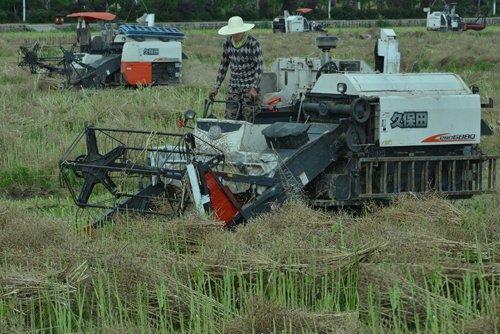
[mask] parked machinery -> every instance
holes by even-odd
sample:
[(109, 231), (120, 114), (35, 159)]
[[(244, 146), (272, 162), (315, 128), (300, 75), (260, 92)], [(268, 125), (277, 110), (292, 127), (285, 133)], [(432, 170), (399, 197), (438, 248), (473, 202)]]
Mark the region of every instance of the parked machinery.
[[(393, 30), (383, 29), (377, 45), (376, 58), (381, 67), (375, 70), (362, 60), (330, 59), (330, 50), (339, 44), (336, 36), (319, 36), (316, 41), (323, 54), (323, 59), (294, 57), (276, 59), (270, 72), (263, 75), (262, 92), (284, 91), (289, 103), (265, 107), (249, 122), (213, 118), (210, 111), (213, 104), (225, 101), (207, 101), (202, 118), (196, 119), (193, 131), (185, 134), (167, 134), (87, 127), (60, 161), (61, 174), (72, 191), (77, 205), (82, 208), (96, 207), (107, 211), (91, 224), (91, 228), (99, 226), (118, 211), (126, 209), (144, 213), (158, 213), (159, 203), (166, 202), (169, 214), (180, 214), (190, 202), (200, 212), (213, 212), (225, 227), (238, 224), (291, 199), (302, 198), (314, 206), (325, 207), (361, 205), (367, 202), (383, 203), (403, 194), (439, 193), (451, 198), (466, 198), (495, 191), (496, 163), (498, 156), (483, 155), (479, 146), (481, 136), (493, 134), (481, 117), (481, 107), (492, 107), (493, 102), (482, 106), (476, 87), (472, 92), (458, 75), (450, 73), (399, 74), (398, 40)], [(109, 192), (112, 205), (105, 206), (91, 202), (93, 187), (101, 183)], [(149, 177), (151, 181), (134, 192), (125, 190), (134, 174), (140, 178)], [(71, 178), (73, 174), (82, 179), (83, 184), (78, 195)], [(185, 114), (185, 122), (193, 122), (196, 113), (189, 109)]]
[(182, 59), (188, 58), (182, 53), (181, 41), (184, 35), (178, 29), (128, 25), (121, 25), (118, 31), (114, 30), (110, 22), (116, 16), (108, 13), (75, 13), (67, 16), (72, 17), (84, 16), (85, 20), (92, 21), (98, 20), (99, 24), (103, 29), (98, 36), (93, 36), (89, 54), (76, 52), (75, 47), (68, 50), (61, 46), (59, 56), (46, 56), (47, 49), (42, 47), (38, 43), (31, 47), (21, 46), (22, 58), (18, 66), (29, 66), (31, 74), (50, 74), (59, 73), (67, 76), (68, 84), (85, 88), (100, 88), (104, 85), (137, 85), (178, 83), (181, 76)]
[[(446, 4), (444, 11), (430, 12), (430, 8), (424, 8), (424, 10), (427, 14), (426, 27), (428, 31), (439, 31), (443, 32), (450, 31), (479, 30), (483, 30), (486, 26), (486, 13), (480, 13), (476, 20), (468, 22), (455, 13), (457, 3)], [(477, 14), (466, 10), (466, 13)]]
[(295, 10), (295, 15), (290, 15), (287, 9), (284, 12), (284, 17), (278, 17), (273, 20), (273, 32), (291, 33), (296, 32), (308, 32), (314, 30), (312, 24), (302, 15), (311, 11), (313, 9), (305, 8)]

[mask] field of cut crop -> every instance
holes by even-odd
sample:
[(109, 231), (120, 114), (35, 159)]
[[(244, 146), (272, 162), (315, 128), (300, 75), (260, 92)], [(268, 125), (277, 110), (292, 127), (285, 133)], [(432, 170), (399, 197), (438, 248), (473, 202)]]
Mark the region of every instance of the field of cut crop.
[[(59, 186), (58, 161), (84, 126), (163, 131), (174, 131), (179, 113), (193, 108), (199, 115), (216, 76), (223, 38), (214, 31), (187, 31), (183, 49), (189, 59), (183, 62), (181, 85), (91, 91), (65, 89), (57, 78), (41, 78), (17, 67), (19, 45), (38, 42), (51, 45), (74, 42), (71, 33), (4, 33), (0, 35), (0, 333), (439, 333), (500, 333), (500, 194), (491, 194), (454, 202), (435, 196), (403, 197), (386, 206), (367, 206), (360, 212), (314, 210), (298, 200), (259, 217), (233, 231), (223, 231), (212, 217), (201, 218), (190, 212), (180, 218), (118, 216), (112, 224), (97, 231), (91, 240), (76, 232), (75, 217), (77, 211), (68, 191)], [(457, 72), (469, 86), (478, 86), (483, 103), (493, 97), (495, 108), (482, 110), (482, 117), (493, 130), (495, 135), (482, 138), (481, 148), (484, 154), (500, 154), (500, 28), (488, 27), (483, 32), (429, 33), (422, 28), (395, 28), (400, 42), (401, 72)], [(322, 56), (315, 44), (316, 34), (273, 34), (262, 29), (252, 32), (262, 43), (266, 70), (277, 57)], [(330, 30), (340, 39), (335, 58), (362, 59), (374, 66), (373, 51), (379, 29)], [(359, 40), (359, 34), (372, 34), (373, 40)]]

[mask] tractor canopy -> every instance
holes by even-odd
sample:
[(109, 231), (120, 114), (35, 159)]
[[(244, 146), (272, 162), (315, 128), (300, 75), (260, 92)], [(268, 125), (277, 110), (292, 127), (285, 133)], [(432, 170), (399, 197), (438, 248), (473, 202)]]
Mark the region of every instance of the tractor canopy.
[(300, 8), (302, 9), (298, 9), (296, 10), (297, 14), (301, 13), (304, 14), (309, 12), (313, 10), (309, 8)]
[(73, 18), (77, 18), (81, 16), (83, 16), (85, 20), (90, 22), (95, 21), (99, 19), (107, 21), (111, 21), (115, 19), (116, 15), (110, 13), (104, 12), (80, 12), (82, 13), (78, 13), (68, 14), (67, 17)]

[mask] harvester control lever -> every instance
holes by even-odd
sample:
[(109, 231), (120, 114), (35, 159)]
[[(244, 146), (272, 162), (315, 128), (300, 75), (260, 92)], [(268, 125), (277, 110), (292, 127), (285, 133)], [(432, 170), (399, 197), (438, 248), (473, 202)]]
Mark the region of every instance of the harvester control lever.
[[(241, 103), (237, 101), (219, 100), (210, 99), (210, 101), (205, 100), (206, 103), (205, 106), (203, 114), (203, 118), (207, 118), (214, 117), (212, 109), (213, 107), (213, 103), (234, 103), (238, 105), (238, 107), (236, 115), (235, 120), (237, 120), (239, 116), (241, 108)], [(211, 107), (210, 112), (211, 110), (210, 115), (207, 116), (209, 107), (210, 109)]]
[(329, 74), (333, 73), (337, 73), (339, 71), (337, 66), (335, 62), (334, 61), (330, 61), (321, 66), (316, 75), (316, 82), (322, 74), (325, 69), (327, 69)]

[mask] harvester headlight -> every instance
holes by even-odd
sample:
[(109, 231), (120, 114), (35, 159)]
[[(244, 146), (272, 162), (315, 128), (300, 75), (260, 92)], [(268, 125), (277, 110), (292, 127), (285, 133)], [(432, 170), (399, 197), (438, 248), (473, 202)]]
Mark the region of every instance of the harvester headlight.
[(186, 110), (184, 116), (186, 121), (189, 120), (191, 120), (195, 118), (196, 114), (197, 113), (193, 110), (190, 109)]
[(344, 94), (345, 93), (347, 89), (347, 85), (344, 83), (338, 83), (337, 86), (337, 91), (342, 94)]

